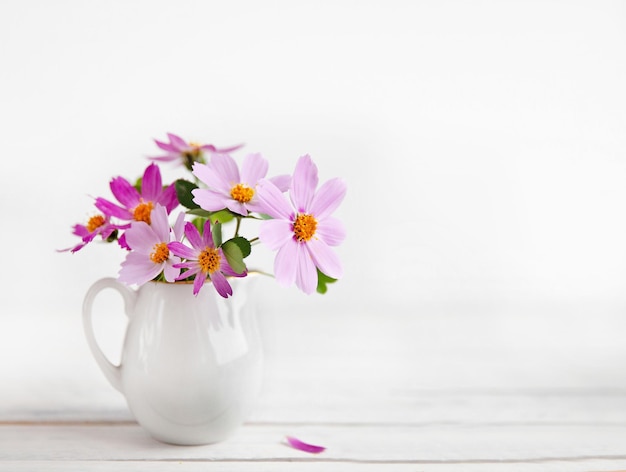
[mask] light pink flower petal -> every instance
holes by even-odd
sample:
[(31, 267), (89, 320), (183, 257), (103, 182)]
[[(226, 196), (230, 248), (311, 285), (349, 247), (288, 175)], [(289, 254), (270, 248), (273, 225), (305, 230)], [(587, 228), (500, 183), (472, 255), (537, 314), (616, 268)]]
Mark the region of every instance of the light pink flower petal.
[(259, 228), (259, 238), (262, 244), (263, 244), (273, 251), (277, 250), (284, 245), (291, 239), (293, 239), (292, 223), (287, 220), (276, 219), (274, 220), (266, 220), (262, 222)]
[(212, 169), (228, 183), (230, 189), (234, 185), (241, 182), (240, 177), (239, 170), (236, 163), (232, 157), (226, 154), (214, 154), (211, 159), (209, 166)]
[(227, 209), (233, 212), (243, 216), (247, 216), (249, 212), (248, 211), (246, 204), (244, 204), (232, 199), (229, 199), (225, 201)]
[(281, 175), (273, 177), (268, 179), (270, 181), (282, 192), (286, 192), (289, 188), (291, 184), (292, 179), (290, 175)]
[(263, 209), (261, 211), (274, 218), (285, 219), (289, 220), (294, 211), (280, 190), (272, 183), (266, 180), (262, 180), (257, 188), (257, 196)]
[(174, 239), (174, 240), (179, 241), (181, 240), (184, 234), (185, 214), (185, 213), (181, 211), (178, 215), (173, 227)]
[(188, 146), (187, 142), (185, 141), (180, 137), (172, 133), (167, 133), (168, 139), (169, 139), (171, 144), (179, 151), (180, 151), (187, 148)]
[(293, 175), (290, 192), (290, 197), (293, 204), (298, 213), (308, 213), (318, 182), (318, 171), (316, 166), (311, 159), (309, 155), (303, 155), (298, 161)]
[(346, 231), (342, 222), (334, 217), (328, 217), (318, 221), (316, 232), (316, 236), (323, 240), (327, 244), (331, 246), (336, 246), (342, 243), (346, 236)]
[(169, 162), (180, 159), (179, 158), (179, 156), (174, 154), (169, 154), (171, 155), (161, 156), (148, 156), (147, 158), (154, 161), (165, 162)]
[(150, 226), (153, 230), (157, 238), (162, 242), (166, 242), (166, 243), (170, 241), (170, 229), (167, 212), (165, 208), (161, 204), (156, 204), (154, 208), (152, 209), (150, 218), (151, 222)]
[(227, 280), (221, 272), (217, 271), (211, 274), (211, 280), (216, 290), (222, 297), (226, 298), (233, 294), (232, 288)]
[(212, 190), (222, 194), (225, 196), (230, 196), (230, 192), (232, 185), (225, 177), (225, 176), (216, 171), (214, 168), (204, 164), (198, 163), (194, 163), (192, 172), (199, 180), (203, 182)]
[(119, 202), (127, 208), (133, 208), (140, 203), (140, 194), (127, 180), (121, 177), (115, 177), (110, 183), (110, 188), (112, 193)]
[(305, 294), (310, 294), (316, 291), (318, 278), (316, 267), (312, 258), (304, 243), (296, 243), (298, 247), (296, 281), (296, 286), (302, 290)]
[(192, 259), (194, 260), (198, 258), (198, 250), (190, 248), (182, 243), (177, 241), (175, 241), (168, 244), (168, 249), (174, 254), (179, 257), (187, 259)]
[(254, 154), (248, 154), (244, 159), (241, 170), (241, 182), (253, 188), (257, 185), (258, 181), (266, 176), (269, 166), (268, 162), (261, 154), (258, 153)]
[(306, 443), (296, 438), (291, 436), (287, 436), (286, 439), (289, 445), (296, 449), (306, 452), (317, 454), (323, 452), (327, 448), (320, 446), (314, 445)]
[(213, 145), (205, 145), (201, 146), (201, 149), (206, 150), (210, 150), (208, 151), (222, 154), (226, 154), (234, 151), (239, 149), (244, 146), (244, 144), (241, 144), (237, 145), (224, 148), (217, 148)]
[(164, 267), (164, 274), (166, 281), (170, 282), (174, 282), (181, 272), (180, 268), (174, 267), (174, 264), (180, 263), (181, 259), (175, 256), (170, 256), (170, 258), (165, 262)]
[(289, 240), (277, 253), (274, 263), (274, 274), (278, 283), (283, 286), (290, 286), (295, 282), (298, 263), (298, 243), (293, 240)]
[(125, 233), (126, 244), (133, 250), (142, 254), (151, 254), (155, 245), (164, 241), (159, 238), (152, 228), (146, 223), (142, 221), (131, 223), (131, 227)]
[(305, 244), (305, 246), (307, 251), (315, 265), (322, 272), (330, 277), (337, 279), (343, 275), (343, 270), (341, 262), (339, 258), (333, 250), (323, 241), (319, 239), (312, 239)]
[(157, 146), (158, 147), (163, 150), (171, 153), (178, 152), (177, 148), (172, 145), (171, 143), (167, 143), (154, 139), (154, 141)]
[(162, 264), (156, 264), (149, 259), (146, 255), (132, 251), (127, 254), (125, 261), (121, 263), (121, 268), (119, 272), (119, 280), (124, 283), (141, 285), (155, 278), (162, 271)]
[[(187, 279), (201, 271), (200, 267), (196, 265), (195, 267), (189, 268), (191, 269), (181, 274), (175, 279), (178, 281)], [(186, 263), (184, 264), (176, 264), (175, 267), (178, 268), (185, 268), (192, 264)]]
[(192, 189), (193, 201), (203, 209), (209, 211), (218, 211), (227, 207), (227, 203), (230, 199), (226, 197), (222, 194), (210, 189)]
[(344, 199), (347, 188), (345, 182), (339, 178), (335, 178), (324, 183), (316, 192), (311, 203), (310, 212), (319, 220), (331, 215)]
[(156, 201), (160, 196), (163, 190), (161, 175), (159, 168), (156, 164), (150, 164), (146, 169), (143, 175), (142, 182), (142, 197), (148, 201)]
[(246, 208), (248, 212), (254, 212), (263, 213), (265, 212), (265, 208), (262, 202), (258, 197), (258, 196), (255, 191), (255, 194), (251, 200), (245, 204), (245, 208)]

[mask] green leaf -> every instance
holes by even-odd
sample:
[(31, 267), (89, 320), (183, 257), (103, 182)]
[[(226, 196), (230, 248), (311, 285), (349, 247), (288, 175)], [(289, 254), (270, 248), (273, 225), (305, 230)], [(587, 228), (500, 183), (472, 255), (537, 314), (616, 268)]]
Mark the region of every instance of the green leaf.
[(198, 188), (198, 186), (192, 182), (188, 181), (184, 179), (179, 179), (175, 181), (175, 187), (178, 200), (180, 204), (189, 209), (197, 209), (201, 207), (193, 201), (192, 189), (193, 190)]
[(200, 234), (203, 234), (205, 224), (207, 220), (207, 218), (199, 217), (192, 220), (192, 223), (198, 230)]
[(222, 245), (222, 234), (221, 223), (217, 222), (213, 224), (212, 233), (213, 240), (216, 247), (218, 247)]
[(197, 209), (191, 209), (186, 211), (186, 214), (193, 215), (201, 217), (208, 219), (212, 214), (212, 212), (199, 208), (195, 208)]
[(245, 238), (240, 236), (233, 238), (226, 242), (230, 243), (230, 242), (234, 243), (238, 246), (242, 253), (242, 257), (245, 258), (249, 256), (251, 252), (251, 245), (249, 241)]
[(107, 237), (106, 241), (110, 243), (111, 242), (116, 241), (118, 238), (118, 230), (116, 229)]
[(263, 213), (259, 213), (259, 217), (263, 220), (269, 220), (274, 218), (268, 215)]
[(235, 217), (233, 213), (226, 209), (210, 213), (210, 217), (213, 224), (218, 221), (221, 223), (226, 223), (232, 221)]
[(142, 192), (142, 177), (139, 177), (135, 182), (134, 187), (141, 195)]
[(337, 281), (337, 279), (332, 278), (323, 273), (318, 269), (317, 268), (318, 279), (317, 292), (321, 294), (325, 294), (327, 291), (327, 284), (329, 284), (333, 283)]
[(237, 243), (230, 240), (224, 243), (221, 247), (222, 251), (228, 262), (231, 267), (235, 273), (239, 274), (243, 273), (246, 269), (246, 265), (243, 261), (243, 254)]

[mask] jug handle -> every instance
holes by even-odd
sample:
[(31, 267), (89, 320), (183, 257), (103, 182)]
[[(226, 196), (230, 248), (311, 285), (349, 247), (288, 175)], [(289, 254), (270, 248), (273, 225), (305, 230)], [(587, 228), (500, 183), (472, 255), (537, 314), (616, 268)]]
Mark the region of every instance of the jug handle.
[(136, 297), (136, 292), (113, 278), (104, 278), (95, 282), (88, 290), (85, 297), (83, 305), (83, 324), (86, 337), (91, 352), (99, 366), (112, 386), (122, 393), (121, 370), (121, 365), (115, 365), (108, 360), (100, 348), (95, 338), (92, 320), (92, 309), (96, 296), (103, 290), (107, 288), (113, 289), (122, 295), (124, 302), (124, 311), (129, 318), (134, 308)]

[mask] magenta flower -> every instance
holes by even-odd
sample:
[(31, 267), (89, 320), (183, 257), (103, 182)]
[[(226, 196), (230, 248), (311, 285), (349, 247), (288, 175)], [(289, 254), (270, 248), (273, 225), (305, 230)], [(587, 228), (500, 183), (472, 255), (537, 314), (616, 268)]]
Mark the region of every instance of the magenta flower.
[[(208, 165), (196, 163), (193, 167), (193, 174), (208, 186), (208, 189), (196, 189), (192, 191), (194, 202), (206, 211), (218, 211), (226, 208), (231, 211), (246, 217), (250, 211), (262, 212), (263, 208), (256, 193), (258, 182), (266, 176), (269, 165), (268, 161), (259, 154), (250, 154), (245, 157), (240, 171), (235, 161), (231, 156), (224, 154), (215, 154)], [(286, 191), (290, 182), (289, 176), (279, 176), (270, 179), (281, 191)]]
[(245, 277), (246, 273), (238, 274), (230, 267), (221, 249), (215, 247), (211, 229), (210, 220), (206, 220), (202, 237), (198, 230), (191, 222), (187, 222), (184, 229), (185, 235), (192, 247), (188, 247), (180, 242), (172, 242), (167, 246), (175, 255), (187, 260), (183, 263), (177, 264), (173, 267), (188, 269), (175, 280), (182, 280), (195, 275), (193, 290), (195, 296), (200, 290), (208, 277), (217, 291), (224, 299), (233, 294), (232, 288), (225, 276)]
[(211, 144), (200, 144), (192, 141), (187, 142), (180, 137), (171, 133), (167, 133), (169, 142), (162, 142), (155, 139), (156, 145), (166, 153), (164, 155), (148, 157), (152, 160), (166, 162), (177, 161), (190, 169), (193, 163), (198, 161), (202, 161), (202, 155), (205, 150), (211, 153), (226, 153), (234, 151), (242, 147), (243, 145), (232, 146), (227, 148), (217, 148)]
[(342, 276), (342, 267), (339, 259), (331, 248), (340, 244), (345, 237), (345, 230), (340, 221), (330, 215), (339, 205), (346, 194), (346, 185), (342, 180), (337, 178), (327, 181), (316, 191), (318, 183), (318, 173), (317, 168), (309, 156), (305, 155), (298, 160), (294, 173), (288, 200), (275, 185), (268, 181), (260, 183), (258, 189), (258, 197), (264, 208), (264, 212), (275, 219), (262, 221), (259, 231), (259, 239), (271, 249), (278, 251), (274, 263), (274, 273), (278, 283), (285, 286), (296, 284), (303, 292), (310, 294), (316, 290), (318, 277), (316, 268), (329, 277), (338, 278)]
[(145, 170), (142, 180), (141, 193), (123, 177), (116, 177), (110, 183), (110, 187), (113, 194), (122, 206), (118, 205), (100, 197), (96, 199), (95, 205), (106, 215), (111, 216), (127, 221), (143, 221), (149, 225), (151, 212), (157, 203), (164, 206), (168, 214), (178, 205), (175, 187), (171, 185), (163, 190), (160, 168), (155, 164), (150, 164)]
[(172, 231), (169, 225), (167, 211), (163, 206), (157, 204), (151, 212), (151, 226), (143, 221), (134, 221), (125, 233), (126, 242), (131, 250), (127, 254), (119, 272), (119, 280), (124, 283), (141, 285), (153, 279), (163, 272), (166, 281), (173, 283), (180, 273), (180, 269), (175, 266), (180, 263), (180, 258), (173, 255), (167, 245), (173, 240), (182, 239), (182, 232), (184, 220), (184, 212), (180, 213)]
[(78, 224), (74, 225), (72, 233), (73, 234), (81, 238), (81, 243), (73, 247), (60, 250), (60, 252), (64, 252), (69, 251), (73, 253), (78, 251), (91, 242), (99, 235), (104, 239), (106, 239), (119, 227), (110, 222), (110, 216), (98, 214), (91, 217), (88, 221), (86, 225)]

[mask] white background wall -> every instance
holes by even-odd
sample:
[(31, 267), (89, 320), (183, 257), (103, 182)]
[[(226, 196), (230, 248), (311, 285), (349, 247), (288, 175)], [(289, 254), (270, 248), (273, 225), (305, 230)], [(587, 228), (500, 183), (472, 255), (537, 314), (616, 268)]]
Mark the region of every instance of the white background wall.
[[(345, 278), (324, 298), (276, 289), (287, 305), (300, 308), (416, 306), (420, 303), (587, 303), (626, 305), (626, 131), (626, 3), (615, 1), (368, 1), (272, 2), (4, 0), (0, 5), (0, 121), (1, 145), (0, 200), (2, 257), (0, 311), (0, 329), (17, 344), (20, 338), (3, 319), (9, 312), (26, 320), (35, 315), (59, 315), (78, 323), (83, 293), (97, 278), (116, 275), (122, 254), (110, 247), (93, 245), (74, 255), (54, 252), (73, 243), (70, 226), (91, 216), (91, 196), (109, 196), (108, 183), (112, 176), (139, 177), (155, 148), (151, 140), (171, 131), (188, 138), (223, 145), (245, 142), (247, 150), (264, 152), (274, 172), (290, 172), (299, 155), (309, 152), (319, 165), (322, 179), (343, 176), (350, 191), (338, 214), (345, 222), (350, 235), (339, 251), (346, 267)], [(165, 165), (166, 179), (178, 175)]]

